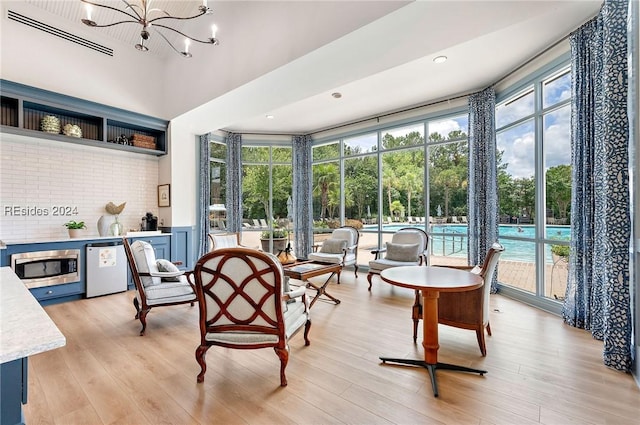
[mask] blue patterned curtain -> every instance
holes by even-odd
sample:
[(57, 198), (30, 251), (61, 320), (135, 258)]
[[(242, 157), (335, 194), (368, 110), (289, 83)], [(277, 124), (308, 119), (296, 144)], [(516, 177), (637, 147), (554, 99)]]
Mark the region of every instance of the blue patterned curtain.
[(294, 231), (295, 237), (294, 242), (296, 258), (307, 258), (307, 256), (312, 250), (313, 237), (312, 218), (312, 141), (311, 136), (306, 135), (292, 137), (293, 153), (293, 201)]
[(240, 134), (232, 133), (228, 133), (226, 140), (226, 146), (227, 150), (226, 155), (227, 161), (226, 166), (226, 196), (227, 228), (229, 232), (240, 232), (242, 228), (242, 219), (243, 215), (241, 194), (242, 190), (242, 157), (241, 153), (242, 137)]
[(568, 282), (563, 312), (565, 323), (589, 330), (594, 337), (604, 341), (604, 364), (625, 371), (630, 369), (631, 320), (629, 288), (629, 254), (630, 232), (627, 97), (627, 1), (606, 0), (598, 16), (574, 32), (570, 37), (572, 58), (572, 160), (571, 251)]
[(198, 202), (199, 220), (198, 255), (198, 259), (208, 251), (208, 233), (210, 228), (209, 215), (210, 193), (210, 154), (209, 133), (201, 136), (199, 141), (200, 147), (199, 152), (200, 156), (199, 161), (199, 178), (200, 182)]
[[(489, 248), (498, 238), (498, 199), (497, 176), (496, 138), (495, 123), (495, 92), (493, 86), (469, 96), (469, 124), (468, 137), (469, 143), (468, 190), (468, 258), (469, 264), (482, 264)], [(497, 281), (497, 272), (492, 285), (491, 291), (495, 293)]]

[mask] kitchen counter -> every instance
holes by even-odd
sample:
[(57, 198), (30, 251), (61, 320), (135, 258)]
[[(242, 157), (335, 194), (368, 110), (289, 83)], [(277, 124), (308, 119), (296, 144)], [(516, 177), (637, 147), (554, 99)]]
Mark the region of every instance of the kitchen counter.
[(0, 327), (1, 331), (0, 358), (0, 391), (2, 395), (2, 401), (0, 405), (0, 424), (23, 424), (22, 405), (27, 403), (28, 369), (28, 357), (40, 353), (61, 347), (66, 344), (66, 339), (51, 319), (10, 267), (0, 267)]
[[(103, 240), (118, 240), (122, 239), (122, 236), (110, 236), (88, 235), (77, 238), (62, 237), (54, 238), (38, 238), (22, 240), (3, 240), (5, 247), (8, 245), (20, 245), (25, 244), (46, 243), (69, 242)], [(126, 233), (126, 237), (136, 237), (159, 236), (170, 236), (172, 233), (163, 233), (148, 231), (135, 231)]]
[(0, 327), (2, 331), (2, 344), (0, 344), (0, 364), (64, 346), (67, 340), (41, 306), (10, 267), (1, 267), (0, 272)]

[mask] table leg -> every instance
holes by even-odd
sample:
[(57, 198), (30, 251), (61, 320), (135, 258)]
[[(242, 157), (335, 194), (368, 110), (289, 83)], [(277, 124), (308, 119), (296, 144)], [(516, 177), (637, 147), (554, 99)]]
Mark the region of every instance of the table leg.
[(383, 363), (389, 362), (424, 367), (429, 371), (434, 397), (438, 397), (438, 392), (436, 374), (436, 370), (440, 369), (474, 373), (478, 373), (481, 377), (488, 371), (445, 363), (439, 363), (437, 360), (437, 352), (439, 347), (438, 336), (438, 304), (439, 292), (428, 289), (422, 290), (423, 300), (423, 334), (424, 360), (416, 360), (410, 359), (379, 357)]
[(308, 288), (312, 288), (318, 291), (310, 303), (309, 308), (311, 308), (320, 296), (324, 295), (331, 300), (336, 304), (340, 304), (341, 301), (326, 292), (326, 288), (328, 284), (331, 279), (337, 272), (332, 272), (328, 279), (320, 286), (317, 286), (310, 281), (306, 281), (306, 285)]

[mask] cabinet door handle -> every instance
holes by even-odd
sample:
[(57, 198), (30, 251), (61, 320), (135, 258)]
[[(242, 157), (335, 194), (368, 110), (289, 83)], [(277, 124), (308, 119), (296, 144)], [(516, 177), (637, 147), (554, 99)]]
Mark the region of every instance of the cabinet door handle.
[(53, 290), (49, 290), (47, 291), (46, 292), (47, 295), (53, 294)]

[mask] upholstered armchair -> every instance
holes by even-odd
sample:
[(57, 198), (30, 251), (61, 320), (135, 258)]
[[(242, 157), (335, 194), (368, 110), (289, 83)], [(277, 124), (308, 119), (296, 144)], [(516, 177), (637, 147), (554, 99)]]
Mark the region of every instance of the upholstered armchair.
[[(325, 263), (338, 264), (344, 267), (353, 265), (355, 270), (355, 277), (357, 278), (358, 265), (357, 260), (359, 234), (358, 230), (350, 226), (343, 226), (334, 230), (329, 238), (324, 241), (317, 252), (313, 252), (307, 255), (309, 260)], [(341, 271), (337, 273), (338, 284), (339, 284)]]
[(281, 386), (287, 386), (285, 371), (289, 356), (289, 339), (298, 331), (304, 327), (305, 345), (309, 345), (308, 333), (311, 325), (305, 287), (290, 290), (284, 275), (282, 266), (273, 254), (245, 248), (221, 248), (210, 252), (199, 259), (191, 276), (195, 285), (199, 307), (200, 344), (196, 350), (195, 356), (201, 370), (197, 377), (197, 382), (203, 382), (207, 367), (205, 356), (211, 345), (239, 349), (273, 348), (280, 360), (280, 376)]
[(240, 243), (240, 233), (208, 233), (209, 244), (210, 246), (210, 251), (222, 248), (243, 247)]
[(136, 293), (133, 302), (136, 312), (135, 318), (140, 320), (142, 327), (140, 335), (144, 335), (146, 328), (146, 316), (153, 307), (165, 306), (189, 303), (193, 306), (196, 299), (195, 289), (188, 281), (184, 271), (180, 271), (174, 264), (167, 260), (161, 259), (156, 259), (153, 246), (147, 242), (138, 240), (130, 244), (127, 238), (122, 238), (129, 266), (136, 289)]
[[(500, 256), (505, 249), (500, 243), (494, 243), (488, 251), (482, 266), (446, 266), (453, 268), (464, 270), (480, 275), (484, 282), (483, 286), (472, 291), (458, 292), (440, 292), (438, 303), (438, 323), (459, 328), (475, 330), (479, 346), (482, 356), (486, 356), (486, 347), (484, 331), (491, 335), (491, 329), (489, 321), (491, 283), (495, 274)], [(418, 323), (422, 316), (422, 296), (420, 291), (416, 291), (416, 298), (412, 313), (414, 322), (413, 335), (414, 342), (416, 341)]]
[(429, 238), (427, 234), (424, 230), (417, 228), (409, 227), (398, 230), (392, 237), (391, 242), (387, 242), (385, 248), (371, 251), (375, 255), (375, 259), (369, 262), (369, 271), (367, 277), (370, 292), (372, 285), (372, 279), (374, 275), (379, 275), (383, 270), (393, 267), (427, 264), (428, 254), (428, 246)]

